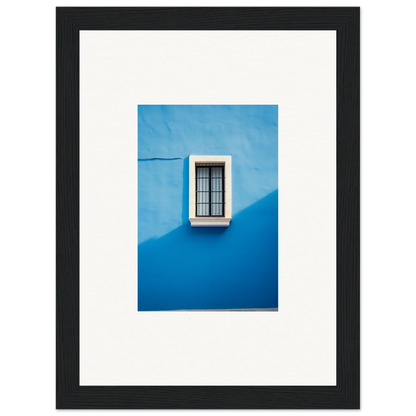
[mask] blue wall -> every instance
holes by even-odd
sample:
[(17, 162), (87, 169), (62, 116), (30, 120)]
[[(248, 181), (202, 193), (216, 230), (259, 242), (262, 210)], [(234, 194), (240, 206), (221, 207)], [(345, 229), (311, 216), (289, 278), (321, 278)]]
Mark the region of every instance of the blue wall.
[[(278, 114), (278, 106), (138, 106), (138, 310), (278, 308), (278, 303)], [(228, 228), (191, 228), (188, 218), (188, 163), (190, 154), (205, 155), (232, 155), (233, 220)]]

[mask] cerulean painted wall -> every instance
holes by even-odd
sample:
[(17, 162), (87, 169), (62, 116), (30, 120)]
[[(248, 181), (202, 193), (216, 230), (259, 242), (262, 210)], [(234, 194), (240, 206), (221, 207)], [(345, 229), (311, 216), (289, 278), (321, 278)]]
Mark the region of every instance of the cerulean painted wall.
[[(278, 106), (180, 106), (170, 105), (166, 106), (138, 106), (138, 310), (219, 309), (278, 308)], [(232, 220), (229, 228), (191, 228), (188, 218), (188, 195), (189, 191), (188, 155), (232, 155)]]

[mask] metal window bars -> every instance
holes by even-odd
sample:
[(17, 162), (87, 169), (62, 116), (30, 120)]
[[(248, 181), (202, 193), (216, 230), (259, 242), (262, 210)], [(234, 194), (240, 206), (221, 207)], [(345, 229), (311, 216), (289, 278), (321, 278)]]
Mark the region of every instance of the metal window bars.
[(209, 163), (205, 164), (196, 164), (196, 175), (195, 179), (196, 183), (196, 216), (201, 217), (224, 217), (225, 191), (225, 187), (224, 164), (218, 164)]

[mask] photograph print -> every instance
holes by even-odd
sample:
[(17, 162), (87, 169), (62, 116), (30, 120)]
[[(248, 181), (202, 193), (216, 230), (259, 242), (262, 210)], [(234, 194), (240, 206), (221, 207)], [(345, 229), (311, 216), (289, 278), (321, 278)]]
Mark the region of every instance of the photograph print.
[(278, 311), (278, 105), (138, 105), (138, 311)]

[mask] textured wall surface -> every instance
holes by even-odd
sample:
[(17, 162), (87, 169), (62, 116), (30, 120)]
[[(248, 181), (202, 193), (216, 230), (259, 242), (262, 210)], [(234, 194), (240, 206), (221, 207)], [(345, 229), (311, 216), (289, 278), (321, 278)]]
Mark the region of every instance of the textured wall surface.
[[(138, 310), (223, 309), (278, 308), (278, 106), (138, 106)], [(192, 228), (188, 220), (188, 195), (189, 189), (188, 166), (190, 154), (201, 155), (232, 155), (233, 220), (228, 228)]]

